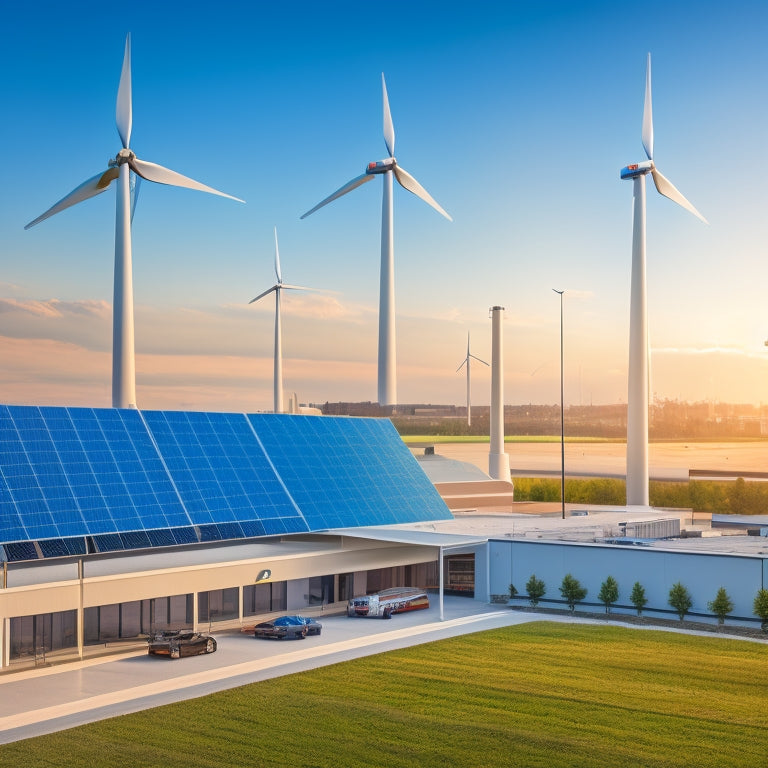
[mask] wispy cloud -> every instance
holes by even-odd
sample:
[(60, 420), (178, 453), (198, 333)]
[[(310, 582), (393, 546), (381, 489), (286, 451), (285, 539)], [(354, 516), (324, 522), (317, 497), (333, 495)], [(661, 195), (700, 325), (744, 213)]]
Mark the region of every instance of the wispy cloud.
[(111, 317), (111, 307), (107, 302), (98, 300), (83, 300), (71, 302), (62, 301), (57, 299), (39, 300), (4, 298), (0, 298), (0, 314), (25, 314), (43, 318), (63, 318), (68, 316), (106, 318)]

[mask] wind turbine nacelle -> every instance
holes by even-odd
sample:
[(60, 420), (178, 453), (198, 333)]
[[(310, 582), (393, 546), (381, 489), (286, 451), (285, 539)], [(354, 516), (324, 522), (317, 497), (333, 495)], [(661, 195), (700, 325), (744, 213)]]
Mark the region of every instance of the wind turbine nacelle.
[(621, 179), (631, 179), (648, 174), (653, 170), (654, 166), (653, 162), (650, 159), (639, 163), (631, 164), (623, 168), (620, 173)]
[(366, 168), (366, 174), (371, 175), (382, 174), (392, 170), (396, 164), (395, 158), (391, 157), (377, 162), (370, 162)]

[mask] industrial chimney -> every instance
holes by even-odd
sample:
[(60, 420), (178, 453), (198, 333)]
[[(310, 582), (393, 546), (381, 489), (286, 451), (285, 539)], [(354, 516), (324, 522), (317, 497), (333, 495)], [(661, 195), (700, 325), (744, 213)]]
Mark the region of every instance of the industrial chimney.
[(511, 482), (509, 462), (509, 457), (504, 451), (504, 406), (503, 383), (503, 354), (502, 323), (504, 307), (495, 306), (490, 309), (492, 322), (491, 396), (489, 474), (491, 478)]

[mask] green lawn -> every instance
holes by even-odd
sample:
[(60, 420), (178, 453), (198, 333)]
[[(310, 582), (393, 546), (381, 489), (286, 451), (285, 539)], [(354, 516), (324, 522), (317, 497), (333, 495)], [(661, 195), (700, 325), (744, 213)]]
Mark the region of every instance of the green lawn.
[(0, 766), (177, 767), (346, 766), (412, 767), (501, 766), (556, 768), (563, 766), (635, 767), (768, 766), (768, 647), (748, 642), (615, 627), (570, 625), (541, 622), (462, 636), (246, 686), (226, 692), (0, 747)]

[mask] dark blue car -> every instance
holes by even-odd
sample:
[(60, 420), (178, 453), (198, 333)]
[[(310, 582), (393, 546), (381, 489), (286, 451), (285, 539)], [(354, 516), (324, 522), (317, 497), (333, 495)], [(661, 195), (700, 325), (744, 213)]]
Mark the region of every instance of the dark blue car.
[(259, 637), (281, 639), (296, 639), (303, 638), (309, 635), (321, 635), (322, 624), (311, 618), (295, 615), (290, 616), (283, 616), (276, 619), (258, 624), (254, 629), (254, 636)]

